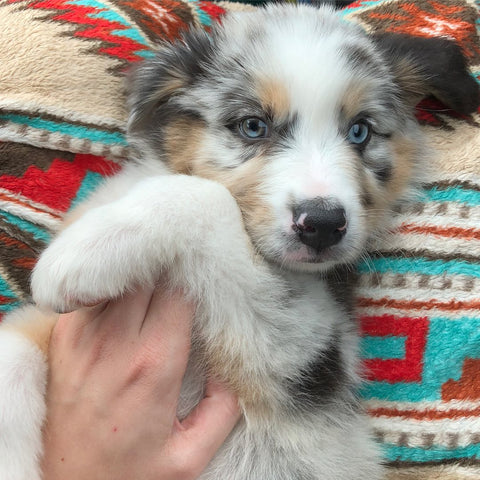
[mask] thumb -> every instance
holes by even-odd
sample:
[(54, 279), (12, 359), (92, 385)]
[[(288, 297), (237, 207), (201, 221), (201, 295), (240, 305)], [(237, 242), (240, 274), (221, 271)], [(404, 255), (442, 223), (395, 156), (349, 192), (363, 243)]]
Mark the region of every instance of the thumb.
[(179, 448), (195, 467), (198, 473), (202, 472), (229, 435), (240, 418), (241, 413), (236, 396), (220, 384), (213, 381), (208, 381), (204, 398), (197, 406), (183, 421), (176, 424), (176, 431), (174, 431), (172, 441), (176, 443), (175, 447)]

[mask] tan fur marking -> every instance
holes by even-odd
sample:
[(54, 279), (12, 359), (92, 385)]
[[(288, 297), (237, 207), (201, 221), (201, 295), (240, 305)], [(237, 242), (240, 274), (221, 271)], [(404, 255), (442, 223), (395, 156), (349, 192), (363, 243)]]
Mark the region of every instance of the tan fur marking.
[(250, 159), (235, 168), (226, 170), (218, 167), (202, 154), (201, 146), (205, 135), (205, 128), (202, 121), (189, 118), (181, 118), (168, 125), (165, 129), (165, 148), (170, 168), (175, 172), (197, 176), (215, 181), (225, 186), (235, 198), (243, 215), (246, 228), (252, 236), (257, 228), (262, 228), (270, 223), (273, 217), (272, 213), (263, 200), (261, 188), (262, 180), (262, 173), (266, 160), (260, 156)]
[(420, 72), (419, 67), (413, 64), (412, 61), (406, 58), (402, 58), (394, 62), (394, 76), (397, 80), (400, 86), (400, 91), (405, 92), (407, 97), (406, 99), (411, 105), (415, 105), (424, 97), (426, 93), (430, 93), (425, 79)]
[(261, 176), (266, 159), (259, 157), (250, 160), (237, 168), (235, 178), (230, 178), (223, 183), (229, 190), (235, 198), (242, 212), (247, 229), (252, 235), (254, 230), (263, 229), (272, 222), (273, 214), (265, 202), (261, 186), (264, 180)]
[(175, 172), (185, 174), (192, 174), (193, 168), (192, 164), (199, 154), (201, 143), (204, 137), (204, 126), (202, 121), (188, 118), (179, 118), (165, 127), (165, 139), (164, 146), (167, 156), (170, 168)]
[(176, 72), (172, 72), (172, 78), (170, 78), (162, 85), (160, 89), (156, 90), (152, 95), (150, 99), (153, 102), (157, 101), (161, 101), (166, 98), (167, 98), (179, 90), (187, 85), (188, 81), (186, 78), (178, 77), (173, 76), (179, 74)]
[(31, 341), (39, 347), (43, 353), (47, 356), (51, 333), (54, 326), (58, 318), (58, 314), (52, 313), (46, 314), (33, 307), (27, 307), (16, 312), (9, 317), (10, 321), (1, 327), (16, 331)]
[(346, 120), (350, 121), (357, 115), (362, 112), (363, 108), (363, 104), (367, 91), (367, 85), (359, 81), (358, 82), (352, 83), (346, 90), (343, 96), (342, 109), (343, 114)]
[(415, 159), (417, 152), (417, 148), (414, 142), (404, 137), (393, 137), (392, 140), (395, 158), (393, 174), (388, 184), (388, 193), (390, 201), (394, 201), (402, 194), (409, 184), (412, 174), (414, 157)]
[(192, 167), (192, 174), (219, 182), (227, 188), (236, 200), (239, 207), (242, 213), (247, 231), (254, 241), (255, 239), (255, 232), (263, 229), (271, 223), (273, 218), (273, 214), (264, 200), (261, 186), (263, 181), (262, 174), (266, 160), (262, 156), (258, 156), (249, 160), (235, 168), (227, 171), (218, 169), (207, 162), (203, 162), (199, 158)]
[(388, 204), (388, 203), (383, 190), (378, 186), (378, 182), (376, 181), (372, 172), (363, 172), (360, 179), (361, 183), (361, 190), (363, 195), (368, 197), (370, 204), (364, 206), (370, 212), (364, 218), (364, 219), (369, 230), (377, 228), (379, 223), (383, 217), (382, 211)]
[(370, 199), (372, 205), (366, 206), (370, 213), (366, 218), (370, 229), (377, 226), (378, 221), (382, 219), (381, 211), (386, 208), (388, 209), (398, 201), (408, 188), (411, 178), (415, 159), (418, 155), (418, 151), (417, 147), (413, 141), (402, 136), (393, 136), (391, 140), (394, 156), (392, 176), (385, 185), (379, 186), (372, 173), (364, 174), (361, 178), (362, 193)]
[(279, 81), (270, 79), (264, 79), (257, 82), (257, 94), (262, 106), (265, 111), (271, 112), (276, 119), (287, 119), (290, 112), (290, 100), (287, 87)]
[[(264, 415), (273, 411), (278, 404), (278, 398), (271, 394), (277, 390), (272, 379), (256, 369), (254, 365), (246, 364), (245, 360), (249, 356), (238, 350), (243, 348), (232, 340), (231, 334), (226, 334), (219, 336), (216, 343), (208, 345), (208, 353), (207, 368), (230, 390), (236, 394), (243, 409), (253, 414)], [(247, 351), (251, 346), (246, 346)]]

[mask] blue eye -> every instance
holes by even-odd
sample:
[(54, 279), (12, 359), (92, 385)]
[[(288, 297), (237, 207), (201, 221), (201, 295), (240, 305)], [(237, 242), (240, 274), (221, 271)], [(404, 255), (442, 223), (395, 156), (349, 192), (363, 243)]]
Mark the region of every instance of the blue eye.
[(262, 119), (255, 117), (245, 119), (240, 122), (239, 127), (240, 133), (244, 136), (250, 139), (258, 139), (265, 138), (269, 135), (269, 130), (267, 124)]
[(371, 132), (370, 126), (367, 122), (363, 120), (359, 120), (351, 126), (348, 135), (348, 139), (351, 143), (356, 145), (363, 146), (370, 140)]

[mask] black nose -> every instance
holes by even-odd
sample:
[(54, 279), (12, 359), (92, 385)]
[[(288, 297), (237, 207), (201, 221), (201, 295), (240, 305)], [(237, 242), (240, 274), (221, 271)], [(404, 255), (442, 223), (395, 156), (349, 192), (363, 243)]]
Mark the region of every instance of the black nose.
[(340, 242), (347, 230), (345, 210), (336, 203), (332, 203), (323, 199), (315, 199), (302, 202), (293, 208), (293, 228), (302, 243), (313, 248), (318, 251), (334, 245)]

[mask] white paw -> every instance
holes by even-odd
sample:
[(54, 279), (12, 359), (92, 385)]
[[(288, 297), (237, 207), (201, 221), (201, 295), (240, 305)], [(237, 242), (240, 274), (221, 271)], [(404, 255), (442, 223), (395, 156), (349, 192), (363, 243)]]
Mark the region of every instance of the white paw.
[(128, 235), (135, 235), (135, 232), (128, 232), (128, 225), (124, 225), (124, 219), (115, 219), (116, 211), (108, 205), (90, 211), (62, 232), (41, 255), (32, 273), (31, 284), (33, 298), (38, 306), (60, 312), (71, 311), (79, 307), (95, 304), (103, 300), (114, 298), (122, 294), (129, 283), (129, 266), (134, 263), (132, 259), (137, 252), (130, 250), (131, 245), (125, 245)]
[[(122, 295), (126, 290), (143, 285), (153, 285), (171, 266), (175, 260), (178, 269), (185, 271), (184, 277), (188, 275), (186, 268), (192, 268), (192, 262), (200, 249), (205, 256), (216, 257), (224, 248), (238, 250), (236, 244), (242, 241), (245, 246), (242, 220), (237, 205), (227, 190), (215, 182), (179, 175), (149, 178), (140, 182), (119, 200), (90, 210), (57, 237), (41, 256), (33, 272), (31, 285), (33, 297), (38, 306), (60, 312), (71, 311), (81, 306), (90, 305)], [(177, 265), (183, 262), (183, 268)]]
[(46, 385), (47, 367), (46, 361), (41, 351), (32, 343), (22, 336), (6, 327), (0, 327), (0, 478), (7, 480), (40, 480), (41, 476), (39, 465), (42, 453), (42, 428), (46, 412), (45, 402), (44, 398)]

